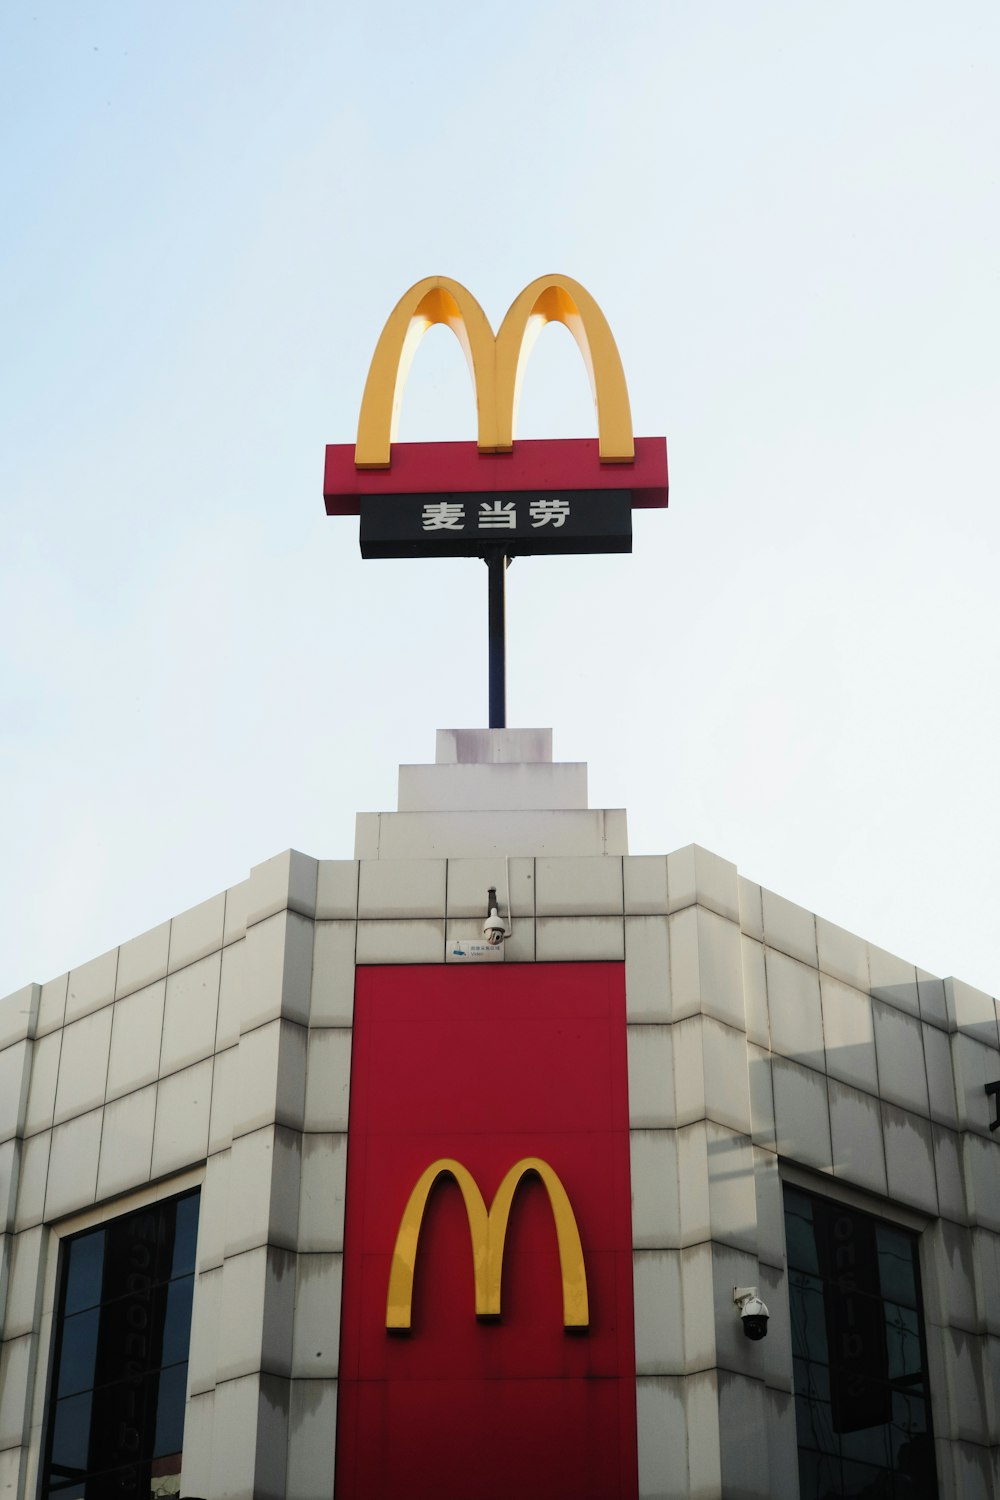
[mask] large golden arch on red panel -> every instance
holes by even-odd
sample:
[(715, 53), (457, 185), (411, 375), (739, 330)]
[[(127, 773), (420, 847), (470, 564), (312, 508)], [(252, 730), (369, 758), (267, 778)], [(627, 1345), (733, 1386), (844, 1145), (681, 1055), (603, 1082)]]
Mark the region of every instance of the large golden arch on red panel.
[(462, 1193), (469, 1223), (473, 1261), (476, 1317), (488, 1318), (500, 1316), (504, 1244), (512, 1203), (519, 1184), (527, 1175), (537, 1175), (546, 1189), (555, 1225), (563, 1289), (563, 1321), (566, 1328), (585, 1328), (590, 1324), (586, 1273), (579, 1231), (570, 1201), (557, 1174), (544, 1160), (528, 1157), (514, 1164), (501, 1181), (489, 1211), (475, 1179), (460, 1162), (445, 1157), (431, 1164), (418, 1179), (404, 1209), (394, 1247), (387, 1294), (386, 1327), (399, 1332), (411, 1327), (413, 1281), (421, 1226), (430, 1190), (441, 1176), (452, 1176)]
[(545, 276), (531, 283), (515, 300), (504, 319), (496, 338), (480, 304), (464, 286), (448, 277), (428, 277), (412, 286), (397, 303), (383, 328), (372, 359), (361, 404), (355, 458), (357, 469), (389, 468), (407, 373), (426, 329), (440, 323), (451, 328), (463, 348), (472, 376), (476, 396), (479, 452), (488, 453), (512, 450), (517, 406), (526, 361), (539, 332), (547, 322), (560, 321), (570, 330), (584, 359), (597, 410), (601, 462), (633, 462), (634, 444), (628, 393), (620, 358), (611, 330), (599, 306), (581, 284), (565, 276)]
[(634, 458), (634, 440), (628, 394), (622, 364), (612, 332), (599, 306), (582, 285), (568, 277), (546, 275), (531, 283), (515, 300), (504, 319), (496, 339), (496, 384), (498, 447), (502, 452), (512, 448), (520, 391), (527, 359), (538, 335), (547, 322), (561, 322), (574, 337), (588, 373), (597, 412), (601, 462), (631, 462)]
[(418, 345), (429, 327), (445, 323), (455, 334), (466, 356), (475, 389), (481, 449), (489, 441), (495, 426), (495, 345), (491, 326), (479, 302), (459, 283), (446, 277), (429, 277), (418, 282), (403, 295), (390, 315), (379, 338), (368, 373), (360, 411), (355, 460), (357, 468), (389, 468), (406, 378)]

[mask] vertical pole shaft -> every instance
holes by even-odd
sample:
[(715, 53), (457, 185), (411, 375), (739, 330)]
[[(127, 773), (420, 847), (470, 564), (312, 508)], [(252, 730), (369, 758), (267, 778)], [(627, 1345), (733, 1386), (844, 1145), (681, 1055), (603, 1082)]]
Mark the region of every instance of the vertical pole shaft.
[(488, 608), (489, 704), (489, 728), (506, 728), (506, 653), (505, 630), (506, 626), (505, 577), (508, 560), (499, 547), (490, 551), (486, 558), (489, 574)]

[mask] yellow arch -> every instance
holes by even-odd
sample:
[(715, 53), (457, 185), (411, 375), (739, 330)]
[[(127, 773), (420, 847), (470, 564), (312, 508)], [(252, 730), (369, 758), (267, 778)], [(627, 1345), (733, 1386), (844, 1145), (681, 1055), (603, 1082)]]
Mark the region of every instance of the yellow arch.
[(589, 1323), (589, 1308), (586, 1273), (579, 1231), (569, 1198), (557, 1174), (547, 1163), (538, 1158), (529, 1157), (521, 1160), (509, 1169), (499, 1186), (489, 1213), (488, 1293), (491, 1303), (490, 1312), (499, 1315), (501, 1308), (501, 1283), (504, 1246), (511, 1205), (518, 1186), (526, 1175), (535, 1174), (540, 1178), (547, 1192), (555, 1223), (563, 1291), (563, 1319), (565, 1327), (587, 1327)]
[(391, 1330), (409, 1330), (411, 1324), (413, 1280), (421, 1225), (429, 1193), (440, 1176), (451, 1175), (461, 1189), (469, 1223), (473, 1257), (476, 1317), (500, 1316), (503, 1257), (508, 1220), (516, 1190), (525, 1176), (536, 1174), (546, 1188), (555, 1225), (563, 1289), (563, 1321), (566, 1328), (586, 1328), (589, 1324), (589, 1305), (585, 1265), (579, 1232), (570, 1201), (557, 1174), (544, 1160), (528, 1157), (514, 1164), (501, 1181), (489, 1212), (475, 1180), (463, 1165), (453, 1159), (439, 1159), (425, 1170), (411, 1192), (399, 1226), (390, 1269), (385, 1326)]
[(396, 304), (383, 329), (371, 361), (361, 404), (355, 458), (357, 468), (388, 468), (391, 460), (391, 443), (395, 440), (403, 392), (409, 369), (422, 337), (431, 326), (444, 323), (456, 334), (470, 367), (476, 399), (480, 447), (489, 442), (495, 423), (495, 345), (491, 326), (479, 302), (459, 283), (446, 277), (428, 277), (413, 285)]
[(561, 322), (574, 337), (587, 370), (597, 411), (600, 461), (605, 462), (633, 462), (634, 442), (629, 399), (623, 368), (611, 329), (598, 304), (578, 281), (562, 276), (542, 276), (523, 290), (508, 310), (496, 338), (496, 389), (499, 447), (503, 452), (512, 448), (520, 390), (528, 357), (541, 329), (549, 322)]
[(476, 1316), (485, 1315), (489, 1220), (483, 1196), (471, 1174), (457, 1160), (444, 1158), (435, 1162), (424, 1171), (414, 1187), (406, 1204), (397, 1235), (390, 1270), (387, 1300), (386, 1326), (390, 1329), (409, 1329), (411, 1325), (412, 1291), (419, 1235), (427, 1200), (432, 1188), (441, 1175), (451, 1175), (461, 1190), (465, 1204), (471, 1235), (474, 1272)]
[(542, 327), (553, 320), (563, 323), (574, 337), (584, 359), (597, 409), (600, 461), (633, 462), (634, 442), (628, 393), (619, 353), (609, 326), (599, 306), (581, 284), (565, 276), (547, 276), (535, 280), (513, 301), (496, 338), (481, 305), (465, 287), (448, 277), (430, 277), (416, 283), (401, 298), (387, 320), (373, 354), (361, 405), (354, 464), (360, 469), (388, 469), (405, 383), (418, 344), (429, 327), (440, 323), (452, 328), (467, 358), (476, 396), (479, 452), (507, 452), (512, 449), (517, 407), (526, 360)]

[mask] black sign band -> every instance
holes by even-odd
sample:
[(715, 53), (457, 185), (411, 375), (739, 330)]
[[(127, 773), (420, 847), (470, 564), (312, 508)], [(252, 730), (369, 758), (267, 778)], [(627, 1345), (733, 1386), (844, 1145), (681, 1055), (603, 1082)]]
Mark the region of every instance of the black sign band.
[(588, 490), (536, 491), (482, 494), (472, 493), (412, 494), (360, 498), (360, 547), (364, 558), (398, 558), (460, 556), (480, 557), (500, 549), (507, 556), (624, 552), (632, 551), (631, 493), (627, 491)]

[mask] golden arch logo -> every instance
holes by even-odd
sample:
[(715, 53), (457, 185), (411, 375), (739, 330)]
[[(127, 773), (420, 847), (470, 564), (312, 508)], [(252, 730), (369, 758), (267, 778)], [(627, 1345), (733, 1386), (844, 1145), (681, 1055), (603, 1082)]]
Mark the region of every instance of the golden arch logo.
[(635, 449), (628, 392), (617, 346), (602, 310), (581, 284), (565, 276), (543, 276), (530, 283), (517, 297), (504, 318), (496, 337), (480, 304), (464, 286), (444, 276), (421, 279), (403, 295), (388, 318), (373, 354), (361, 406), (355, 456), (357, 469), (389, 469), (406, 377), (420, 341), (430, 327), (443, 323), (455, 333), (470, 367), (476, 399), (480, 453), (503, 453), (512, 451), (517, 407), (526, 361), (541, 329), (549, 322), (561, 322), (574, 337), (587, 369), (597, 411), (600, 461), (604, 463), (633, 463)]
[(399, 1226), (390, 1269), (385, 1327), (393, 1331), (408, 1331), (411, 1326), (413, 1280), (421, 1226), (429, 1194), (440, 1176), (452, 1177), (462, 1193), (470, 1228), (474, 1272), (475, 1312), (478, 1318), (498, 1318), (501, 1311), (501, 1288), (504, 1245), (512, 1203), (520, 1182), (530, 1174), (539, 1178), (546, 1189), (555, 1225), (563, 1288), (563, 1324), (569, 1330), (589, 1327), (588, 1289), (582, 1247), (576, 1220), (567, 1194), (556, 1172), (540, 1158), (527, 1157), (514, 1164), (501, 1181), (489, 1211), (475, 1179), (459, 1161), (446, 1158), (437, 1160), (424, 1171), (411, 1192)]

